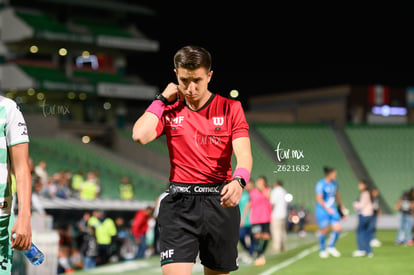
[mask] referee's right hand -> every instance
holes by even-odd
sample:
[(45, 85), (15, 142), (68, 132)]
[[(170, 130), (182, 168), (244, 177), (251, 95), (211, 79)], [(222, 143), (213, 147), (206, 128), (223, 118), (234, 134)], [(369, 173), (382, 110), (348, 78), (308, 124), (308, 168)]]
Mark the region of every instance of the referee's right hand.
[(163, 96), (170, 102), (175, 102), (179, 96), (178, 97), (179, 90), (178, 85), (174, 83), (170, 82), (172, 83), (169, 83), (162, 93), (162, 97)]
[(224, 208), (231, 207), (236, 207), (238, 204), (240, 200), (242, 194), (243, 188), (242, 188), (237, 180), (234, 180), (224, 186), (221, 193), (221, 204)]

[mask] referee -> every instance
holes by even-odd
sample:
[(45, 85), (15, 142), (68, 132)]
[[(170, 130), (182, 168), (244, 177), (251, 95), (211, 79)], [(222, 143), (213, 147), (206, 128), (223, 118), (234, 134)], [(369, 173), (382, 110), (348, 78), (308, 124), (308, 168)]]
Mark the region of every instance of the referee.
[[(204, 267), (204, 273), (208, 275), (219, 274), (228, 274), (238, 268), (237, 259), (237, 250), (240, 222), (240, 215), (238, 204), (244, 187), (250, 176), (252, 160), (248, 127), (240, 102), (222, 97), (209, 91), (208, 86), (212, 76), (210, 53), (202, 47), (194, 46), (185, 46), (177, 51), (174, 57), (175, 73), (179, 84), (171, 83), (157, 97), (133, 126), (133, 139), (140, 144), (145, 144), (161, 136), (166, 134), (171, 166), (169, 193), (162, 201), (158, 218), (160, 230), (160, 255), (163, 275), (186, 275), (191, 273), (198, 254)], [(234, 150), (237, 164), (232, 174), (231, 159)]]

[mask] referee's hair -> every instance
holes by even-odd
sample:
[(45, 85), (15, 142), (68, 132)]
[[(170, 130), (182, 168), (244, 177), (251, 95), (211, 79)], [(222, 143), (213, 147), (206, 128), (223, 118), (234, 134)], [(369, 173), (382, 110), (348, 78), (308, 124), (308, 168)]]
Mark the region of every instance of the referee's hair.
[(211, 54), (205, 49), (199, 46), (189, 45), (190, 46), (185, 46), (178, 50), (174, 56), (174, 63), (175, 69), (184, 68), (189, 70), (193, 70), (197, 69), (201, 67), (205, 68), (209, 72), (211, 69), (211, 65), (212, 63), (211, 58)]

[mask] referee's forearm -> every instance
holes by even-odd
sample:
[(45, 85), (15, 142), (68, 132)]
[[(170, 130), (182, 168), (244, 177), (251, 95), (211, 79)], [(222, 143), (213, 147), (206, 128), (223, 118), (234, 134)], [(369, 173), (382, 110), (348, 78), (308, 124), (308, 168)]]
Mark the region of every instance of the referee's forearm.
[(152, 113), (148, 112), (145, 112), (136, 122), (133, 127), (132, 136), (133, 140), (138, 143), (141, 144), (146, 144), (150, 142), (155, 139), (157, 135), (156, 130), (157, 124), (158, 126), (159, 119), (157, 116)]

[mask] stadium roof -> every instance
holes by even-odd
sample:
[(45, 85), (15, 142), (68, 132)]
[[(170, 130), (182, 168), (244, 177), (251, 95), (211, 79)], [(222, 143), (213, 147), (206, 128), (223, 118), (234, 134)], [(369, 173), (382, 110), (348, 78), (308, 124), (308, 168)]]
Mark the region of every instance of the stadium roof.
[(142, 5), (138, 4), (132, 4), (120, 1), (102, 0), (90, 0), (86, 1), (82, 0), (42, 0), (40, 1), (47, 2), (63, 4), (81, 6), (93, 8), (109, 10), (121, 12), (126, 12), (144, 15), (152, 16), (156, 14), (154, 10)]

